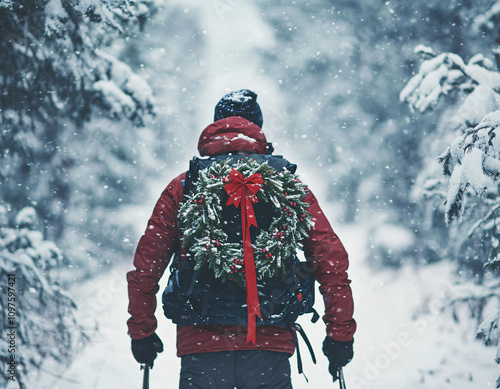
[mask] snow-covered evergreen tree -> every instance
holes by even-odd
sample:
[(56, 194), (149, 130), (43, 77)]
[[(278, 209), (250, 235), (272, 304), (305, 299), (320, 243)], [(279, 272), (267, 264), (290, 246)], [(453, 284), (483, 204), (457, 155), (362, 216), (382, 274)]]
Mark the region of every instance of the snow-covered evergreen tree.
[[(18, 303), (18, 341), (21, 357), (18, 361), (18, 376), (22, 387), (27, 371), (35, 372), (47, 358), (68, 364), (75, 350), (75, 345), (85, 338), (73, 317), (74, 303), (58, 285), (69, 279), (73, 281), (110, 263), (124, 247), (123, 221), (116, 219), (117, 208), (134, 198), (146, 150), (142, 148), (133, 124), (141, 126), (152, 111), (154, 102), (151, 89), (143, 78), (127, 64), (116, 57), (109, 48), (116, 38), (133, 36), (154, 11), (154, 1), (97, 1), (73, 2), (64, 0), (22, 1), (0, 1), (0, 208), (18, 216), (9, 223), (4, 219), (0, 233), (0, 273), (5, 280), (7, 274), (15, 274)], [(64, 258), (53, 242), (64, 251)], [(35, 225), (35, 212), (40, 216)], [(7, 350), (2, 342), (1, 353)]]
[[(499, 178), (500, 174), (500, 146), (497, 136), (497, 129), (500, 125), (500, 73), (494, 61), (481, 54), (474, 55), (467, 61), (455, 53), (444, 53), (436, 55), (430, 47), (419, 46), (415, 49), (424, 59), (417, 74), (411, 79), (401, 93), (400, 98), (408, 103), (413, 111), (422, 113), (437, 107), (440, 101), (447, 98), (451, 106), (439, 121), (437, 136), (433, 138), (442, 149), (439, 155), (429, 156), (429, 161), (417, 180), (418, 186), (414, 189), (415, 197), (429, 200), (435, 212), (444, 214), (447, 223), (460, 222), (450, 229), (448, 258), (458, 261), (462, 283), (471, 287), (461, 287), (461, 292), (451, 300), (450, 304), (467, 302), (479, 323), (478, 337), (484, 338), (485, 344), (498, 344), (498, 323), (500, 316), (498, 305), (500, 298), (499, 285), (496, 280), (499, 274), (500, 208)], [(498, 13), (499, 2), (487, 12), (475, 18), (474, 25), (488, 25)], [(443, 179), (437, 169), (438, 162), (442, 167), (442, 171), (450, 180)], [(436, 144), (431, 151), (436, 152)]]
[[(123, 123), (118, 127), (103, 122), (103, 118), (124, 119), (142, 126), (147, 115), (152, 112), (154, 102), (151, 89), (145, 81), (126, 64), (112, 55), (107, 47), (118, 37), (133, 36), (155, 9), (153, 1), (96, 1), (76, 2), (52, 0), (48, 1), (16, 1), (0, 2), (0, 46), (2, 50), (0, 61), (0, 145), (0, 201), (9, 203), (15, 211), (29, 205), (35, 207), (41, 218), (46, 236), (57, 241), (64, 250), (75, 245), (75, 237), (79, 244), (79, 254), (72, 253), (71, 260), (89, 264), (88, 255), (101, 256), (102, 262), (97, 267), (108, 261), (103, 253), (120, 248), (123, 237), (118, 224), (112, 222), (114, 209), (129, 201), (134, 192), (127, 193), (140, 176), (136, 170), (140, 167), (142, 158), (133, 126)], [(95, 117), (102, 117), (98, 124)], [(100, 201), (97, 209), (94, 201)], [(91, 125), (86, 122), (93, 118)]]
[[(23, 208), (12, 218), (6, 207), (0, 205), (0, 277), (2, 281), (2, 297), (0, 301), (1, 316), (3, 334), (0, 340), (0, 361), (3, 367), (0, 374), (5, 383), (15, 381), (21, 389), (26, 387), (26, 378), (30, 372), (35, 372), (51, 358), (65, 365), (70, 362), (72, 356), (88, 338), (76, 321), (74, 315), (76, 306), (73, 301), (55, 281), (56, 275), (65, 260), (57, 246), (52, 242), (44, 239), (35, 210), (30, 207)], [(7, 372), (8, 363), (14, 357), (13, 372)]]

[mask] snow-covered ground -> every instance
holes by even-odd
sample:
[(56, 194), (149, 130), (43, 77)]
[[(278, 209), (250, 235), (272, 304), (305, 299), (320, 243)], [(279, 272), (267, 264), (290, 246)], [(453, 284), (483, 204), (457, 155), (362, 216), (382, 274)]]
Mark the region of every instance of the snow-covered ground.
[[(444, 264), (431, 266), (419, 271), (409, 267), (400, 272), (372, 270), (367, 264), (366, 252), (360, 243), (367, 240), (362, 226), (337, 226), (337, 230), (351, 256), (350, 274), (355, 300), (355, 317), (358, 323), (358, 330), (355, 336), (355, 358), (344, 370), (348, 388), (412, 389), (429, 388), (480, 389), (493, 388), (498, 369), (494, 362), (495, 348), (485, 348), (482, 343), (473, 339), (474, 330), (466, 325), (456, 325), (449, 314), (436, 312), (442, 301), (442, 294), (446, 289), (450, 268)], [(48, 367), (51, 373), (44, 371), (35, 379), (33, 388), (54, 389), (140, 388), (142, 374), (130, 351), (130, 344), (125, 323), (128, 317), (125, 273), (132, 268), (131, 259), (93, 281), (77, 287), (72, 292), (80, 308), (82, 321), (90, 324), (96, 318), (99, 330), (90, 345), (85, 348), (69, 368)], [(291, 358), (294, 389), (333, 387), (327, 368), (327, 361), (320, 350), (325, 334), (324, 325), (321, 321), (313, 325), (305, 316), (299, 321), (306, 330), (318, 357), (318, 365), (313, 365), (303, 342), (301, 351), (308, 383), (297, 372), (295, 355)], [(160, 307), (158, 311), (159, 325), (158, 333), (166, 346), (164, 353), (160, 354), (151, 373), (151, 388), (174, 388), (178, 386), (179, 360), (175, 354), (175, 328), (162, 314)], [(418, 316), (425, 296), (429, 298), (429, 312)], [(322, 301), (318, 298), (317, 309), (322, 311)]]

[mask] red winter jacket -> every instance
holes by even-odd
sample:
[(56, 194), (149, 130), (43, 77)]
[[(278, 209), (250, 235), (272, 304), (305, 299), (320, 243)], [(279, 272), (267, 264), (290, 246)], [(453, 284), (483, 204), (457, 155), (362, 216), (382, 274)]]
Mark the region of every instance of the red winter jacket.
[[(131, 339), (142, 339), (154, 333), (158, 325), (154, 314), (156, 307), (156, 294), (159, 288), (158, 284), (174, 252), (179, 246), (178, 211), (183, 195), (182, 180), (186, 177), (184, 172), (169, 183), (159, 198), (144, 234), (139, 241), (134, 260), (135, 269), (127, 274), (130, 318), (127, 322)], [(323, 319), (327, 327), (327, 335), (337, 341), (351, 341), (357, 325), (352, 317), (353, 311), (353, 303), (349, 279), (347, 278), (348, 256), (341, 242), (332, 229), (312, 192), (308, 190), (305, 200), (309, 205), (308, 210), (312, 215), (315, 226), (310, 230), (308, 239), (304, 245), (306, 259), (314, 264), (316, 278), (320, 285), (320, 291), (324, 298), (325, 312)], [(246, 328), (241, 326), (187, 325), (189, 326), (177, 326), (177, 356), (205, 352), (251, 349), (285, 352), (293, 354), (295, 348), (292, 336), (287, 329), (276, 326), (257, 326), (256, 344), (246, 343)], [(265, 154), (267, 147), (267, 141), (261, 129), (250, 121), (240, 117), (230, 117), (216, 122), (207, 127), (201, 134), (198, 147), (201, 156), (205, 156), (237, 151)]]

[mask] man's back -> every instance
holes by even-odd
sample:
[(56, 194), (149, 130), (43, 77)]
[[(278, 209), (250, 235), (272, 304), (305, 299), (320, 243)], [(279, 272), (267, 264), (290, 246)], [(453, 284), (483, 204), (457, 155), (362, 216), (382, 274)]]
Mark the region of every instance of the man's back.
[[(247, 323), (225, 324), (194, 324), (177, 325), (177, 355), (183, 359), (183, 369), (181, 373), (181, 388), (196, 379), (201, 379), (200, 386), (207, 388), (208, 376), (196, 374), (206, 370), (208, 360), (213, 360), (213, 353), (223, 353), (239, 360), (239, 353), (269, 352), (289, 356), (294, 353), (295, 345), (292, 332), (283, 325), (258, 325), (252, 329), (251, 316), (255, 315), (259, 321), (259, 299), (250, 285), (257, 279), (256, 272), (249, 278), (248, 271), (259, 266), (263, 246), (259, 252), (255, 249), (256, 242), (245, 236), (246, 231), (250, 231), (255, 221), (241, 222), (246, 216), (241, 216), (240, 224), (233, 226), (232, 234), (238, 234), (241, 228), (241, 254), (232, 259), (243, 263), (245, 271), (243, 295), (246, 295)], [(130, 306), (129, 310), (131, 317), (128, 322), (134, 354), (139, 362), (152, 363), (158, 350), (151, 342), (157, 341), (155, 331), (157, 324), (154, 314), (159, 281), (172, 256), (176, 254), (180, 260), (192, 257), (191, 249), (183, 246), (183, 237), (179, 223), (179, 214), (184, 201), (186, 173), (182, 173), (167, 186), (156, 205), (145, 233), (139, 242), (134, 260), (135, 270), (128, 273)], [(353, 306), (351, 291), (347, 277), (348, 257), (342, 244), (334, 232), (311, 191), (305, 188), (299, 200), (291, 203), (304, 203), (306, 210), (300, 215), (311, 215), (312, 224), (301, 241), (306, 259), (320, 287), (325, 303), (325, 313), (323, 319), (328, 327), (324, 345), (324, 352), (330, 360), (330, 371), (335, 378), (337, 369), (347, 363), (352, 357), (352, 338), (356, 325), (352, 318)], [(201, 156), (213, 156), (236, 153), (265, 155), (269, 146), (262, 130), (262, 116), (254, 94), (240, 91), (225, 96), (216, 107), (215, 122), (206, 128), (201, 134), (198, 148)], [(255, 184), (263, 185), (265, 179), (243, 174), (236, 170), (231, 179), (238, 182), (236, 186), (245, 191)], [(211, 243), (207, 246), (198, 245), (197, 252), (202, 258), (218, 252), (217, 242), (209, 238)], [(252, 198), (246, 191), (244, 196), (234, 196), (235, 203), (237, 198)], [(193, 226), (197, 223), (195, 217), (187, 222)], [(235, 204), (241, 211), (249, 207)], [(261, 362), (264, 370), (267, 362), (264, 357)], [(286, 362), (281, 368), (289, 371), (289, 366)], [(201, 211), (199, 218), (209, 217)], [(282, 232), (290, 225), (281, 225)], [(208, 230), (216, 225), (207, 223)], [(195, 203), (203, 209), (205, 198), (201, 204)], [(194, 239), (202, 241), (201, 234)], [(215, 260), (222, 257), (214, 254)]]

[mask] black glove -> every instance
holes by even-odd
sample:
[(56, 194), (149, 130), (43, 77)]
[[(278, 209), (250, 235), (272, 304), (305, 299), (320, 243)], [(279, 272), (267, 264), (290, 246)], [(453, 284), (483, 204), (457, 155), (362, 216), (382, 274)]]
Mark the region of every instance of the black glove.
[(353, 340), (349, 341), (336, 341), (332, 339), (327, 336), (323, 343), (323, 352), (329, 360), (329, 371), (333, 378), (333, 382), (337, 381), (339, 369), (343, 367), (349, 363), (353, 357)]
[(163, 352), (163, 344), (161, 340), (155, 332), (153, 334), (143, 339), (133, 339), (131, 343), (131, 347), (134, 358), (140, 363), (148, 364), (151, 367), (153, 367), (153, 362), (156, 358), (158, 353)]

